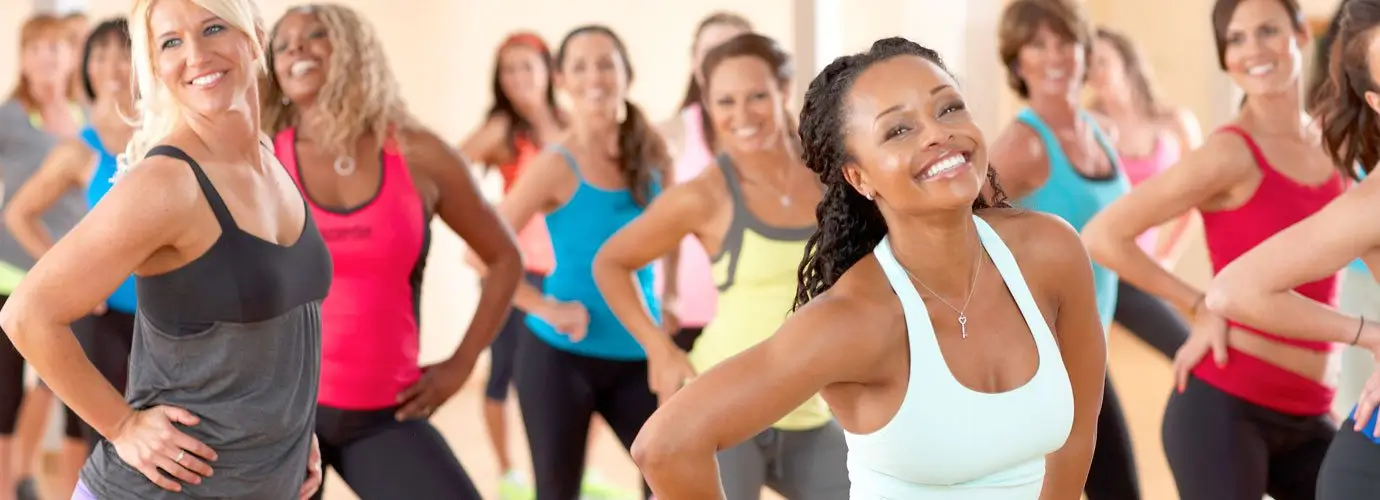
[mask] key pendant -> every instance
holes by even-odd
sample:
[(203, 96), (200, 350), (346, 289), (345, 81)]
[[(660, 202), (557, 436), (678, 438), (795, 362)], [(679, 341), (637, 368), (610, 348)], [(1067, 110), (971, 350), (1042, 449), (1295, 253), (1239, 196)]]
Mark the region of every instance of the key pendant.
[(960, 314), (958, 318), (958, 322), (960, 323), (961, 331), (961, 339), (967, 339), (966, 327), (966, 323), (967, 319), (965, 315)]

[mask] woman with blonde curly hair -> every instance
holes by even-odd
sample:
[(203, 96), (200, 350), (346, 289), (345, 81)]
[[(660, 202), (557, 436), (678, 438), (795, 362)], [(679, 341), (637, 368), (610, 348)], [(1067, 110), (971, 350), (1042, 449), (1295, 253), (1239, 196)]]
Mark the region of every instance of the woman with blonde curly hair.
[[(428, 421), (434, 411), (460, 389), (481, 353), (493, 341), (507, 314), (524, 266), (513, 235), (483, 199), (461, 155), (431, 131), (416, 123), (405, 107), (383, 51), (370, 26), (355, 11), (336, 5), (309, 5), (292, 8), (272, 30), (269, 47), (269, 75), (263, 98), (265, 130), (274, 135), (276, 153), (306, 198), (334, 262), (333, 285), (322, 307), (322, 368), (316, 422), (324, 464), (334, 468), (362, 499), (480, 499), (478, 492), (440, 433)], [(488, 272), (475, 316), (457, 351), (448, 359), (435, 365), (419, 367), (419, 303), (422, 272), (428, 254), (431, 217), (439, 216), (476, 251)]]

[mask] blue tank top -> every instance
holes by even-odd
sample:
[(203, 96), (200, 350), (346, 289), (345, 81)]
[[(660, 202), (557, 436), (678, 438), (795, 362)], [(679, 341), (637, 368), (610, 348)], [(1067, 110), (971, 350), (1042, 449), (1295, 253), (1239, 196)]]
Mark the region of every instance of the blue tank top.
[[(1022, 206), (1061, 217), (1080, 233), (1094, 215), (1130, 190), (1130, 184), (1122, 170), (1117, 152), (1090, 116), (1080, 112), (1081, 118), (1093, 129), (1095, 138), (1113, 164), (1113, 176), (1106, 179), (1094, 179), (1084, 176), (1075, 170), (1054, 133), (1032, 109), (1024, 108), (1016, 118), (1037, 132), (1044, 146), (1049, 163), (1049, 175), (1046, 183), (1018, 203)], [(1092, 266), (1094, 275), (1099, 313), (1105, 329), (1112, 323), (1117, 299), (1118, 275), (1094, 262)]]
[[(586, 182), (580, 174), (577, 161), (569, 150), (557, 145), (550, 148), (562, 156), (579, 180), (579, 185), (568, 202), (545, 217), (557, 266), (546, 278), (543, 285), (545, 295), (558, 301), (573, 301), (581, 303), (588, 312), (589, 322), (584, 339), (576, 342), (533, 315), (527, 315), (526, 324), (536, 336), (557, 349), (589, 357), (627, 361), (642, 360), (647, 357), (643, 348), (612, 312), (595, 283), (592, 274), (592, 265), (595, 255), (605, 242), (628, 223), (643, 213), (628, 189), (610, 190), (596, 187)], [(660, 322), (660, 305), (653, 289), (654, 277), (652, 264), (636, 271), (639, 290), (647, 304), (655, 321)], [(655, 197), (660, 191), (659, 181), (650, 194)]]
[[(93, 127), (87, 126), (80, 131), (80, 138), (89, 148), (96, 153), (98, 160), (96, 164), (86, 190), (86, 196), (88, 208), (93, 208), (107, 193), (113, 185), (112, 180), (117, 170), (117, 158), (106, 150), (97, 133)], [(136, 300), (135, 281), (134, 277), (130, 275), (107, 300), (107, 305), (110, 309), (127, 314), (134, 314), (136, 310)]]

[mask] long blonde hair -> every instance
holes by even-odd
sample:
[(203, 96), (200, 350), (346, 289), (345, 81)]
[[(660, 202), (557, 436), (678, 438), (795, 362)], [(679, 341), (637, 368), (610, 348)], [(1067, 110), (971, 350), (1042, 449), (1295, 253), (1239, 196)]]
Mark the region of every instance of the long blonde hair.
[(268, 68), (265, 85), (261, 86), (261, 118), (265, 131), (271, 135), (297, 125), (308, 126), (320, 132), (322, 150), (335, 155), (348, 155), (354, 151), (354, 141), (367, 135), (384, 140), (392, 128), (412, 128), (415, 124), (402, 98), (399, 86), (389, 66), (385, 52), (371, 25), (352, 9), (336, 4), (310, 4), (292, 8), (289, 13), (312, 13), (324, 25), (332, 48), (326, 80), (318, 92), (313, 105), (322, 110), (320, 123), (299, 124), (273, 69), (273, 40), (278, 30), (276, 24), (270, 36), (270, 49), (267, 54)]
[[(135, 95), (135, 116), (131, 117), (131, 124), (135, 126), (135, 131), (118, 163), (120, 173), (126, 172), (152, 148), (174, 131), (183, 121), (181, 106), (158, 76), (154, 64), (153, 36), (149, 26), (152, 6), (159, 0), (136, 0), (129, 21), (132, 69)], [(251, 0), (186, 0), (212, 13), (249, 37), (258, 56), (254, 62), (264, 71), (263, 47), (258, 35), (262, 30), (262, 22), (257, 5)]]
[[(49, 14), (38, 14), (25, 21), (20, 30), (20, 46), (21, 51), (30, 44), (45, 39), (55, 39), (70, 45), (69, 30), (63, 18)], [(36, 112), (39, 104), (33, 94), (32, 83), (21, 71), (17, 82), (9, 97), (16, 100), (29, 112)], [(67, 98), (72, 101), (78, 101), (80, 97), (79, 88), (69, 82), (66, 88)], [(74, 54), (78, 51), (78, 47), (69, 47)]]

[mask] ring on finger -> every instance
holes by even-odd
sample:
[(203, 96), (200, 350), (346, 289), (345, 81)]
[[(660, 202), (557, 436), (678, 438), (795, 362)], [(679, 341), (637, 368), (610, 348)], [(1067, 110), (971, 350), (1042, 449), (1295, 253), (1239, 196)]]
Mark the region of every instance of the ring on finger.
[(181, 450), (178, 454), (174, 459), (174, 461), (178, 463), (180, 465), (182, 462), (182, 460), (185, 456), (185, 450)]

